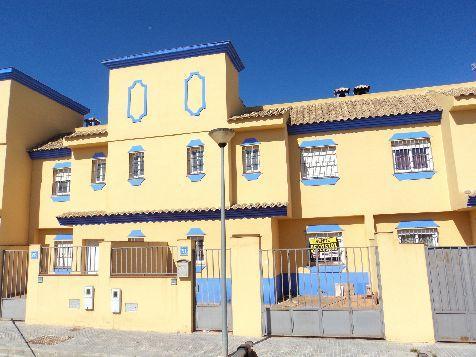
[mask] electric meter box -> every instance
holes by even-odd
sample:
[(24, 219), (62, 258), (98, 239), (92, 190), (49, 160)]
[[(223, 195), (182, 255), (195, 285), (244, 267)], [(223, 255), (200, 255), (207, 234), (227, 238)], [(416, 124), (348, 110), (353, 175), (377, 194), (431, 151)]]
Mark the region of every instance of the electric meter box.
[(122, 295), (121, 289), (119, 288), (114, 288), (112, 289), (111, 290), (111, 309), (112, 313), (118, 314), (121, 313)]
[(187, 260), (178, 260), (177, 263), (177, 277), (180, 278), (189, 278), (190, 276), (190, 262)]
[(83, 290), (83, 301), (84, 309), (87, 310), (93, 310), (94, 308), (94, 287), (92, 286), (85, 286)]

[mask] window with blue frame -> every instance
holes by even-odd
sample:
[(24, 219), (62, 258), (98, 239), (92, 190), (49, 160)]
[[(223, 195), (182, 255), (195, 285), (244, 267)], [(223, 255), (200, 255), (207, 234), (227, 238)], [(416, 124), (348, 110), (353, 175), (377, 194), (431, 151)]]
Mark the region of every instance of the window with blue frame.
[(394, 170), (395, 174), (413, 173), (433, 171), (434, 170), (430, 139), (429, 137), (424, 137), (422, 138), (414, 138), (391, 140), (393, 160)]
[(92, 161), (92, 178), (91, 183), (96, 184), (98, 184), (105, 183), (106, 179), (106, 159), (104, 158), (94, 158)]
[(397, 230), (398, 238), (400, 244), (423, 244), (427, 246), (437, 246), (438, 242), (438, 228), (412, 228), (410, 229), (401, 229)]
[(62, 196), (70, 194), (71, 172), (71, 167), (58, 167), (53, 169), (53, 183), (52, 192), (53, 196)]
[(54, 264), (55, 272), (63, 272), (71, 270), (72, 266), (73, 254), (73, 244), (71, 240), (56, 240), (54, 243), (54, 253), (55, 257), (54, 260)]
[(321, 146), (301, 146), (301, 176), (302, 180), (326, 179), (329, 178), (338, 178), (338, 171), (336, 151), (336, 145), (325, 145)]
[(187, 147), (187, 175), (196, 175), (204, 173), (204, 145), (198, 145), (200, 146)]
[(243, 174), (254, 174), (260, 172), (260, 152), (259, 145), (255, 144), (257, 145), (242, 146), (242, 152), (243, 170)]
[(144, 177), (144, 152), (142, 151), (137, 151), (133, 152), (129, 152), (129, 179), (139, 179)]

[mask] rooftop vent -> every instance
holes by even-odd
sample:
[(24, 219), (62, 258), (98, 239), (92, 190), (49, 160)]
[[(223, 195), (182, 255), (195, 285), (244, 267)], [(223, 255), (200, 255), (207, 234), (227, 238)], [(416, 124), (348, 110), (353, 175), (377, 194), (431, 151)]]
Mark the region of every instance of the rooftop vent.
[(100, 125), (101, 123), (97, 118), (93, 117), (89, 118), (85, 118), (84, 121), (84, 126), (86, 127)]
[(337, 97), (346, 97), (349, 93), (350, 89), (348, 88), (342, 87), (334, 90), (334, 96)]
[(358, 95), (367, 94), (370, 92), (370, 85), (362, 84), (354, 87), (353, 91), (354, 95)]

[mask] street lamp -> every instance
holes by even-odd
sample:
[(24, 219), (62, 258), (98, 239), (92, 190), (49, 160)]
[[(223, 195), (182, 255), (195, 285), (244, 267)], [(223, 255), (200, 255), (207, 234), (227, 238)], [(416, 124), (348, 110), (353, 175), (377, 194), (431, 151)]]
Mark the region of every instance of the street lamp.
[(220, 167), (221, 173), (221, 275), (220, 279), (222, 295), (221, 296), (222, 318), (222, 340), (223, 356), (228, 356), (228, 344), (227, 321), (227, 301), (226, 278), (226, 239), (225, 216), (225, 186), (224, 163), (224, 149), (235, 134), (233, 129), (225, 128), (218, 128), (210, 131), (209, 134), (212, 139), (217, 143), (220, 148), (221, 154), (221, 163)]

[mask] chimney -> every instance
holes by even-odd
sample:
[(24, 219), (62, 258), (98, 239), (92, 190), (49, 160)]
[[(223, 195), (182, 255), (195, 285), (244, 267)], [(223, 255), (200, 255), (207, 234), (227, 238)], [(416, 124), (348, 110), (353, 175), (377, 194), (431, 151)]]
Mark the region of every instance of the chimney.
[(346, 97), (349, 93), (350, 89), (348, 88), (342, 87), (334, 90), (334, 96), (337, 97)]
[(353, 91), (354, 95), (359, 95), (368, 94), (370, 90), (370, 85), (362, 84), (354, 87)]
[(84, 121), (84, 126), (86, 127), (99, 125), (101, 124), (99, 120), (96, 118), (94, 117), (90, 117), (92, 118), (85, 118)]

